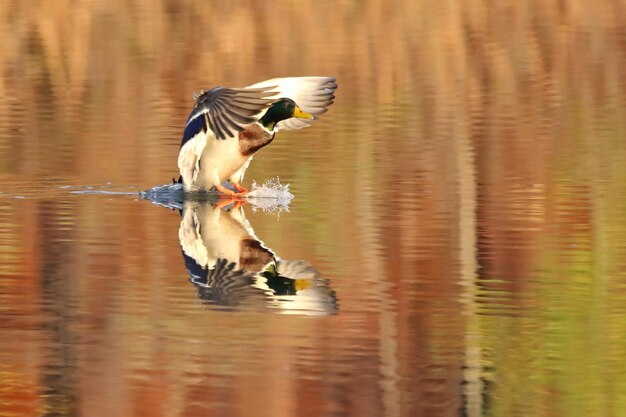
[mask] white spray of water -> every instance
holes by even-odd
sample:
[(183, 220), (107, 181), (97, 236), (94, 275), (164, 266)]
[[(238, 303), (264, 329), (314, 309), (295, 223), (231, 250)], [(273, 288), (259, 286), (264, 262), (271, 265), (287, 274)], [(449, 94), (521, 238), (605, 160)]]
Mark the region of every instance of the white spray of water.
[[(279, 178), (274, 178), (265, 181), (261, 186), (253, 182), (251, 190), (245, 197), (252, 207), (253, 212), (260, 208), (264, 212), (273, 214), (288, 211), (289, 204), (294, 197), (289, 190), (289, 184), (281, 184)], [(183, 207), (185, 201), (189, 199), (195, 201), (215, 203), (219, 201), (219, 197), (215, 191), (203, 191), (188, 193), (184, 191), (182, 184), (166, 184), (166, 185), (154, 187), (149, 190), (143, 191), (137, 194), (141, 198), (146, 199), (156, 204), (171, 208), (179, 209)]]
[(281, 184), (278, 177), (272, 179), (266, 180), (262, 185), (258, 185), (254, 180), (253, 182), (251, 190), (246, 197), (248, 201), (252, 204), (253, 210), (260, 209), (266, 212), (275, 213), (279, 213), (283, 211), (288, 211), (289, 204), (294, 197), (289, 190), (289, 184)]

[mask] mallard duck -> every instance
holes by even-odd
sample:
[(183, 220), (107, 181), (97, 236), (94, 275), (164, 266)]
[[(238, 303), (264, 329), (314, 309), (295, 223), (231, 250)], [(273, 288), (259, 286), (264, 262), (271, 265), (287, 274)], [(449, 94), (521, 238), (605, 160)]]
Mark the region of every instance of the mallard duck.
[[(255, 154), (272, 141), (279, 130), (293, 130), (307, 127), (333, 103), (334, 92), (337, 87), (334, 77), (291, 77), (271, 79), (242, 88), (217, 87), (194, 94), (196, 103), (186, 123), (178, 158), (178, 165), (185, 191), (216, 189), (223, 194), (241, 196), (249, 192), (241, 184), (246, 170)], [(230, 181), (237, 192), (231, 190), (222, 185), (226, 180)]]
[(329, 282), (312, 266), (305, 261), (281, 259), (257, 237), (243, 210), (244, 199), (229, 199), (234, 206), (228, 210), (229, 205), (219, 203), (215, 205), (193, 201), (184, 201), (179, 232), (179, 238), (183, 256), (190, 280), (196, 286), (199, 297), (215, 305), (232, 306), (240, 305), (247, 308), (279, 308), (281, 312), (314, 315), (335, 314), (338, 307), (335, 293), (329, 286)]

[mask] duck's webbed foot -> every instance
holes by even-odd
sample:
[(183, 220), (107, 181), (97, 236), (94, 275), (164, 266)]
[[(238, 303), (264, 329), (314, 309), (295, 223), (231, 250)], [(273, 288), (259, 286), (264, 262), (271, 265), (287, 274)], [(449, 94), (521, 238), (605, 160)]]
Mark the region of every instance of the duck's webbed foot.
[(242, 186), (239, 182), (235, 182), (233, 181), (232, 183), (235, 188), (241, 193), (248, 193), (249, 191), (249, 190)]
[(246, 204), (247, 200), (239, 198), (227, 197), (223, 197), (225, 198), (220, 199), (220, 201), (215, 204), (215, 208), (222, 209), (227, 208), (227, 207), (232, 205), (231, 209), (236, 209)]
[(245, 191), (241, 191), (240, 188), (236, 187), (239, 192), (235, 192), (221, 185), (216, 185), (215, 188), (217, 191), (228, 196), (237, 197), (244, 197), (248, 192), (249, 191), (240, 186)]

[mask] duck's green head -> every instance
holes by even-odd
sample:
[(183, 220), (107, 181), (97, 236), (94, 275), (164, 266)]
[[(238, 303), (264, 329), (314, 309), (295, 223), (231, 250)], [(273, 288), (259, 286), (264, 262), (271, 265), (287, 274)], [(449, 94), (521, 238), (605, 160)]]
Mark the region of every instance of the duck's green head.
[(281, 98), (270, 106), (263, 117), (259, 121), (264, 127), (273, 132), (276, 123), (294, 117), (304, 119), (313, 119), (314, 116), (300, 109), (294, 101), (288, 98)]

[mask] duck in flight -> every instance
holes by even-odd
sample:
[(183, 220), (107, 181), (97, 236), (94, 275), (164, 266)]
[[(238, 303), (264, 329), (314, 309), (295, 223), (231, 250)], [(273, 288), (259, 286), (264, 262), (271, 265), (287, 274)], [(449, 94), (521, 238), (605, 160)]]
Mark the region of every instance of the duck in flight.
[[(178, 158), (178, 165), (185, 190), (190, 191), (217, 189), (221, 193), (233, 196), (243, 196), (249, 191), (240, 184), (253, 157), (259, 150), (273, 141), (276, 133), (280, 130), (295, 130), (310, 126), (333, 103), (334, 95), (337, 85), (333, 77), (290, 77), (272, 79), (242, 88), (217, 87), (194, 94), (196, 103), (186, 123)], [(228, 180), (238, 192), (230, 190), (222, 184)]]

